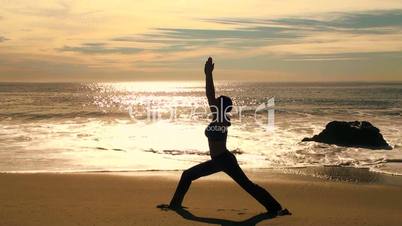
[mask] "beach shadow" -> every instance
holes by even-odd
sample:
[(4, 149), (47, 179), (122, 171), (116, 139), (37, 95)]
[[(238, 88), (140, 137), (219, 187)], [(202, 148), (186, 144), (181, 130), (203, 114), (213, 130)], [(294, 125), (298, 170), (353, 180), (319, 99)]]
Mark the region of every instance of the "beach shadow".
[(260, 222), (276, 217), (275, 215), (267, 213), (261, 213), (242, 221), (236, 221), (225, 219), (218, 218), (204, 217), (197, 216), (193, 214), (188, 210), (183, 208), (179, 209), (173, 210), (179, 215), (185, 219), (204, 223), (213, 224), (224, 226), (235, 225), (239, 225), (254, 226)]

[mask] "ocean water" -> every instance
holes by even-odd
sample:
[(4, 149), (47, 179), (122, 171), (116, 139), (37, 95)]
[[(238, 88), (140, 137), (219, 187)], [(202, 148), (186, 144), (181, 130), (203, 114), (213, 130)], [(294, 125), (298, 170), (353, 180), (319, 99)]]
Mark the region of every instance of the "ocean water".
[[(129, 82), (125, 83), (0, 83), (0, 172), (53, 172), (110, 171), (171, 170), (184, 169), (202, 161), (209, 159), (207, 139), (204, 135), (204, 130), (209, 121), (208, 111), (203, 82)], [(232, 114), (232, 125), (229, 129), (228, 148), (234, 151), (242, 167), (250, 169), (267, 168), (287, 168), (317, 166), (334, 166), (364, 168), (381, 173), (402, 175), (402, 83), (259, 83), (217, 82), (216, 87), (217, 94), (231, 96), (234, 101), (235, 108)], [(342, 147), (312, 142), (299, 142), (305, 137), (309, 137), (320, 132), (328, 122), (333, 120), (364, 120), (369, 121), (379, 128), (384, 137), (393, 148), (392, 150), (372, 150), (361, 148)]]

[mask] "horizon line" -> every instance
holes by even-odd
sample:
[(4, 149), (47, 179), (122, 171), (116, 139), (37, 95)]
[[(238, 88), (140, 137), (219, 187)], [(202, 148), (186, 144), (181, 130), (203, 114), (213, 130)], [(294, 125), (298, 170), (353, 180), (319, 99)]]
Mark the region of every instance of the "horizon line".
[[(217, 79), (216, 82), (233, 82), (254, 83), (258, 82), (267, 83), (402, 83), (402, 80), (324, 80), (326, 81), (321, 80), (301, 81), (302, 80), (290, 81), (285, 81), (275, 80), (271, 81), (267, 80), (242, 80), (220, 79), (222, 80)], [(38, 84), (45, 83), (103, 83), (124, 83), (147, 82), (200, 82), (204, 82), (204, 80), (181, 80), (176, 80), (94, 80), (90, 80), (58, 81), (11, 81), (13, 80), (7, 81), (0, 81), (0, 83), (34, 83)]]

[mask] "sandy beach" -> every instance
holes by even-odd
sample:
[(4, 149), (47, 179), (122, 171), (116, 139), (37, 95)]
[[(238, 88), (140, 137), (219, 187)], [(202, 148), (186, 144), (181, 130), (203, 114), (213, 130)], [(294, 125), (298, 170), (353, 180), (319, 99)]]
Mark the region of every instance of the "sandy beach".
[(181, 172), (137, 172), (135, 173), (72, 173), (0, 174), (0, 226), (28, 225), (203, 225), (207, 224), (218, 225), (383, 225), (400, 225), (402, 218), (402, 188), (399, 184), (371, 183), (339, 182), (304, 176), (259, 172), (246, 172), (254, 181), (266, 188), (294, 214), (270, 219), (269, 215), (263, 214), (264, 209), (237, 185), (222, 173), (196, 181), (192, 185), (183, 205), (189, 208), (180, 212), (158, 210), (155, 205), (168, 202), (175, 188)]

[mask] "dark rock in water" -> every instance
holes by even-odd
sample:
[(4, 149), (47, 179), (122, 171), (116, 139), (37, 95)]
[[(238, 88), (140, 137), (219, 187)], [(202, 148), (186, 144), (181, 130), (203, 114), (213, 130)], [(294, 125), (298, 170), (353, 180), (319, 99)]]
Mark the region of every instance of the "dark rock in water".
[(379, 129), (374, 126), (369, 122), (365, 121), (353, 121), (349, 122), (343, 121), (332, 121), (326, 125), (326, 128), (322, 132), (317, 135), (315, 135), (311, 138), (305, 138), (301, 141), (312, 141), (325, 143), (330, 144), (335, 144), (340, 146), (355, 147), (360, 147), (374, 149), (393, 149), (384, 139)]

